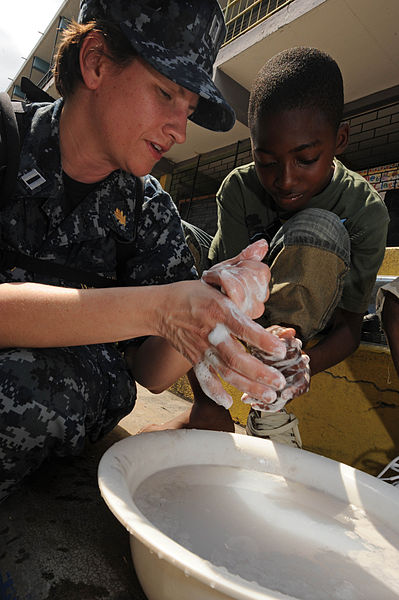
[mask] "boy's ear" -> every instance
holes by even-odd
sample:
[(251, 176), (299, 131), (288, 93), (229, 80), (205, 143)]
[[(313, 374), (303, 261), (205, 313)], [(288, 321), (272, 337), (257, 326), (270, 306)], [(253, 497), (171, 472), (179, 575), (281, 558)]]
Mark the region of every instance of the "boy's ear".
[(349, 136), (349, 122), (342, 122), (339, 126), (337, 133), (336, 140), (336, 145), (335, 154), (338, 155), (342, 154), (345, 150), (348, 144)]
[(79, 58), (80, 68), (83, 80), (87, 88), (91, 90), (97, 89), (99, 82), (100, 82), (105, 58), (104, 54), (106, 50), (104, 38), (100, 32), (92, 31), (87, 34), (83, 41), (80, 49)]

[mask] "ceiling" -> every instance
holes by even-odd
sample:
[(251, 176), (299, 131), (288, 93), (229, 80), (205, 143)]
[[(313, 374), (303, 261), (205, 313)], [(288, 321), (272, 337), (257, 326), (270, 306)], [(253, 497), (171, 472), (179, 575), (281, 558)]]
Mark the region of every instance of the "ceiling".
[[(186, 142), (182, 145), (176, 145), (164, 156), (171, 161), (177, 163), (248, 138), (249, 134), (245, 119), (249, 92), (253, 79), (266, 60), (283, 49), (300, 45), (312, 46), (322, 49), (334, 57), (340, 66), (344, 79), (346, 103), (354, 104), (359, 99), (399, 86), (399, 0), (298, 0), (294, 0), (261, 23), (222, 48), (218, 55), (216, 65), (216, 79), (227, 99), (232, 104), (240, 118), (230, 132), (225, 133), (211, 132), (189, 122)], [(52, 55), (58, 19), (56, 15), (30, 54), (46, 58)], [(65, 0), (57, 14), (68, 17), (77, 16), (80, 0)], [(30, 72), (30, 62), (26, 61), (13, 81), (19, 81), (22, 75), (29, 76), (36, 82), (43, 76), (38, 72)], [(54, 83), (50, 80), (46, 91), (55, 95)], [(219, 0), (222, 7), (227, 0)]]
[[(256, 74), (267, 59), (283, 49), (300, 45), (316, 47), (329, 53), (338, 63), (342, 71), (345, 88), (345, 101), (348, 103), (399, 84), (399, 0), (382, 0), (378, 3), (374, 0), (296, 0), (220, 50), (216, 66), (248, 91)], [(187, 141), (181, 146), (175, 146), (165, 157), (174, 162), (179, 162), (249, 137), (248, 127), (238, 121), (229, 133), (216, 133), (207, 131), (192, 123), (188, 124)], [(234, 98), (227, 96), (234, 107)]]

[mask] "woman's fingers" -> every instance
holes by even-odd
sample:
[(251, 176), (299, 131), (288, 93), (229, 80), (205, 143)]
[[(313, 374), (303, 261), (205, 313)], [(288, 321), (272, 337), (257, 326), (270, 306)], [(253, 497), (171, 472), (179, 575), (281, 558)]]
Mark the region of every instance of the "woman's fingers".
[(268, 244), (265, 239), (261, 239), (251, 244), (242, 250), (236, 258), (238, 260), (255, 260), (262, 261), (266, 254), (268, 250)]
[(247, 394), (243, 394), (241, 399), (243, 403), (251, 405), (253, 409), (260, 410), (266, 412), (271, 412), (271, 413), (280, 411), (285, 405), (287, 402), (280, 397), (277, 397), (274, 401), (270, 402), (260, 401), (257, 399), (252, 397)]
[(286, 354), (286, 344), (284, 340), (264, 329), (247, 316), (227, 297), (208, 285), (198, 282), (182, 282), (173, 284), (173, 293), (166, 305), (170, 307), (167, 313), (163, 312), (156, 334), (167, 339), (191, 364), (196, 366), (196, 373), (200, 384), (206, 394), (224, 406), (231, 401), (218, 380), (217, 374), (243, 392), (261, 400), (271, 398), (270, 388), (275, 391), (283, 388), (286, 384), (284, 376), (272, 365), (265, 364), (255, 356), (251, 356), (237, 340), (241, 340), (258, 348), (273, 361), (285, 360)]
[(223, 379), (241, 391), (245, 390), (261, 401), (270, 402), (276, 399), (276, 391), (284, 388), (286, 384), (284, 376), (276, 369), (265, 364), (249, 354), (242, 345), (235, 340), (224, 326), (219, 325), (209, 336), (212, 346), (206, 350), (203, 358), (194, 368), (198, 380), (204, 392), (216, 402), (227, 408), (231, 403), (230, 397), (226, 393), (216, 374), (220, 375)]
[(245, 342), (259, 349), (268, 355), (271, 360), (281, 360), (285, 358), (286, 354), (286, 343), (277, 336), (269, 332), (244, 314), (230, 301), (226, 298), (226, 316), (225, 323), (229, 330), (236, 338)]
[[(280, 371), (272, 366), (267, 365), (246, 351), (243, 345), (238, 342), (232, 336), (228, 336), (223, 340), (219, 341), (215, 348), (210, 348), (205, 353), (205, 358), (225, 380), (240, 389), (252, 392), (256, 396), (261, 397), (266, 388), (270, 387), (275, 390), (282, 390), (286, 384), (285, 378)], [(249, 385), (251, 389), (247, 389)]]
[(206, 395), (219, 405), (220, 405), (227, 409), (231, 408), (232, 402), (232, 398), (225, 390), (217, 374), (210, 363), (205, 359), (194, 365), (194, 371), (198, 381), (202, 389)]
[(220, 269), (211, 272), (209, 271), (203, 274), (203, 281), (220, 289), (229, 297), (240, 310), (252, 318), (256, 318), (262, 315), (264, 311), (264, 304), (268, 297), (268, 286), (270, 275), (267, 266), (265, 271), (257, 268), (253, 269), (252, 264), (256, 264), (259, 268), (263, 263), (253, 263), (253, 260), (251, 265), (246, 265), (242, 263), (234, 267)]
[[(226, 260), (222, 261), (214, 266), (232, 266), (244, 260), (253, 260), (258, 262), (262, 261), (266, 254), (268, 250), (268, 245), (265, 239), (261, 239), (251, 244), (245, 248), (236, 256)], [(213, 269), (214, 267), (210, 268)]]
[(253, 318), (257, 318), (263, 314), (264, 306), (269, 294), (268, 286), (270, 279), (270, 269), (261, 261), (267, 249), (267, 243), (259, 241), (253, 244), (240, 253), (237, 257), (217, 264), (207, 271), (203, 272), (202, 279), (204, 282), (223, 291), (236, 305), (241, 310), (246, 314)]

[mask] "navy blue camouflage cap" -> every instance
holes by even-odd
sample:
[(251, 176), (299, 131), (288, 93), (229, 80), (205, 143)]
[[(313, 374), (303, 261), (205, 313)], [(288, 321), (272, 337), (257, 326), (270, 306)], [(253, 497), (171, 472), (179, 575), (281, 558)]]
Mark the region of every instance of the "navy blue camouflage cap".
[(213, 65), (226, 32), (223, 14), (217, 0), (81, 0), (80, 4), (79, 23), (86, 23), (93, 20), (106, 20), (118, 24), (120, 28), (138, 54), (160, 73), (176, 83), (200, 96), (196, 110), (190, 119), (199, 125), (215, 131), (229, 131), (235, 123), (235, 114), (212, 81)]

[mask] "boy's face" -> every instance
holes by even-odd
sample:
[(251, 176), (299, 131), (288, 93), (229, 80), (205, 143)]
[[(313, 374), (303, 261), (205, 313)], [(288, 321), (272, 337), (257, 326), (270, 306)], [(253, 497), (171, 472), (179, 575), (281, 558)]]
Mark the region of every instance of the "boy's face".
[(271, 115), (259, 120), (252, 129), (251, 134), (252, 149), (257, 175), (263, 187), (281, 209), (290, 212), (296, 212), (305, 208), (313, 196), (319, 194), (330, 182), (334, 170), (333, 157), (345, 149), (348, 139), (348, 125), (341, 125), (337, 133), (323, 114), (319, 111), (310, 108), (285, 110)]

